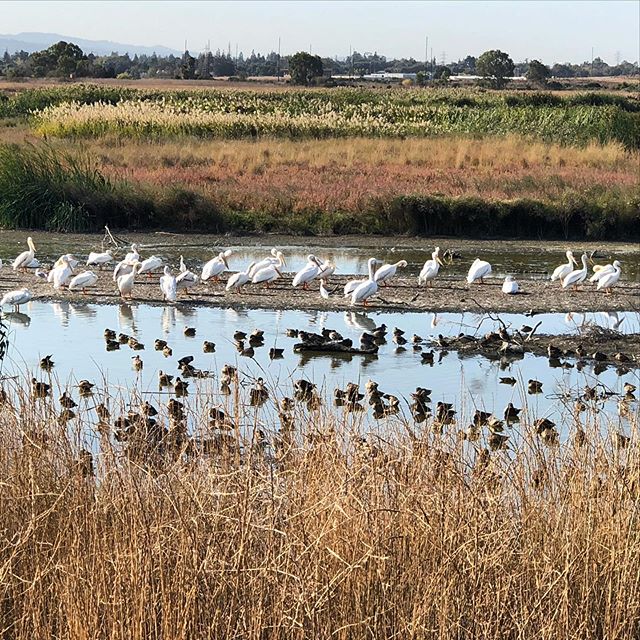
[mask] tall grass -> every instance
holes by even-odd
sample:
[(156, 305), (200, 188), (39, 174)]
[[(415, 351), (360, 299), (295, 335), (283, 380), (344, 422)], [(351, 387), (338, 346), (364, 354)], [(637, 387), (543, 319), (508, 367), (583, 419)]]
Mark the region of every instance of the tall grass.
[[(418, 426), (397, 416), (382, 421), (378, 434), (363, 434), (359, 417), (326, 408), (307, 408), (299, 402), (284, 427), (258, 421), (243, 392), (233, 393), (225, 410), (241, 426), (227, 433), (224, 446), (204, 446), (204, 441), (217, 442), (204, 408), (188, 410), (197, 428), (193, 436), (179, 436), (177, 426), (118, 442), (110, 425), (97, 426), (93, 404), (108, 401), (115, 416), (126, 409), (100, 393), (77, 410), (78, 417), (62, 425), (53, 400), (36, 400), (18, 385), (0, 408), (0, 626), (3, 636), (15, 640), (47, 637), (146, 640), (157, 638), (335, 639), (362, 638), (526, 638), (554, 639), (631, 638), (640, 635), (640, 530), (637, 525), (640, 482), (636, 416), (632, 415), (630, 443), (594, 407), (574, 418), (569, 436), (559, 444), (547, 444), (537, 435), (532, 414), (508, 431), (509, 445), (492, 449), (485, 433), (474, 443), (459, 437), (467, 422), (436, 429), (431, 419)], [(160, 409), (159, 424), (170, 426), (165, 407)], [(85, 448), (94, 448), (94, 461), (89, 461)]]
[(37, 130), (43, 135), (63, 137), (99, 137), (111, 135), (126, 139), (156, 139), (167, 137), (237, 138), (262, 136), (278, 138), (375, 137), (418, 137), (456, 134), (485, 136), (517, 134), (537, 139), (566, 144), (585, 145), (594, 141), (600, 143), (617, 142), (636, 150), (640, 145), (640, 114), (625, 111), (617, 106), (566, 106), (561, 108), (542, 106), (494, 106), (488, 109), (476, 109), (448, 104), (406, 103), (390, 99), (385, 102), (365, 102), (358, 104), (337, 104), (329, 99), (312, 94), (303, 101), (283, 103), (274, 108), (271, 102), (252, 97), (241, 103), (237, 97), (216, 100), (207, 98), (155, 102), (142, 100), (124, 101), (114, 104), (103, 103), (83, 104), (73, 102), (45, 108), (37, 113)]

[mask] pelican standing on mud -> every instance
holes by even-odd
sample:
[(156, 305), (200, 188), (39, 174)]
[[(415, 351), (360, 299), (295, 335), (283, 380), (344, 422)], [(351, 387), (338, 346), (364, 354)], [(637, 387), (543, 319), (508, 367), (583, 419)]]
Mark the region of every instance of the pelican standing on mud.
[(232, 253), (231, 249), (220, 253), (217, 256), (210, 260), (203, 266), (202, 273), (200, 278), (203, 283), (211, 279), (217, 281), (222, 273), (229, 268), (227, 259)]
[(588, 272), (587, 262), (588, 258), (586, 253), (583, 253), (581, 257), (582, 265), (582, 269), (577, 269), (569, 273), (562, 281), (562, 287), (565, 289), (572, 285), (575, 291), (579, 285), (586, 279)]
[(492, 271), (492, 267), (490, 263), (476, 258), (472, 264), (469, 270), (467, 277), (467, 282), (470, 284), (479, 279), (481, 283), (484, 283), (484, 278), (490, 275)]
[(15, 259), (12, 266), (13, 270), (15, 271), (19, 269), (23, 270), (27, 269), (35, 257), (36, 248), (31, 237), (27, 237), (27, 244), (29, 249), (19, 254)]
[(378, 284), (374, 277), (374, 270), (379, 261), (374, 258), (370, 258), (368, 261), (368, 271), (369, 275), (368, 279), (363, 282), (356, 287), (351, 295), (351, 304), (354, 305), (360, 302), (367, 306), (367, 300), (378, 292)]
[(556, 267), (551, 276), (551, 281), (560, 281), (561, 287), (563, 281), (566, 276), (570, 274), (575, 266), (579, 266), (571, 250), (567, 250), (566, 255), (568, 262)]
[(436, 247), (432, 255), (431, 259), (426, 261), (423, 266), (418, 278), (418, 284), (420, 285), (428, 283), (433, 287), (433, 281), (437, 276), (439, 271), (439, 267), (444, 264), (439, 256), (440, 252), (440, 248)]

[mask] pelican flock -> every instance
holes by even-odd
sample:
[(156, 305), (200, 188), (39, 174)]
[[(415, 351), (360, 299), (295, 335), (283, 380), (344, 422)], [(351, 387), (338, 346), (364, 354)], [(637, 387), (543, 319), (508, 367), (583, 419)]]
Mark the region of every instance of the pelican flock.
[[(200, 276), (187, 267), (184, 257), (180, 256), (178, 274), (174, 276), (165, 259), (156, 255), (142, 258), (138, 244), (133, 243), (123, 258), (116, 262), (113, 272), (113, 280), (121, 297), (132, 299), (137, 276), (147, 275), (147, 281), (159, 270), (163, 270), (158, 282), (163, 299), (168, 302), (175, 302), (181, 293), (186, 294), (199, 283), (218, 282), (231, 267), (229, 260), (234, 252), (230, 249), (220, 251), (203, 265)], [(46, 279), (57, 291), (66, 288), (71, 292), (86, 293), (87, 289), (98, 285), (100, 269), (116, 261), (113, 250), (89, 252), (85, 265), (97, 267), (97, 271), (74, 272), (80, 263), (73, 253), (62, 254), (47, 271), (41, 268), (41, 263), (35, 256), (36, 248), (32, 238), (27, 237), (28, 249), (20, 253), (12, 263), (13, 270), (23, 272), (36, 266), (35, 275), (37, 280)], [(553, 269), (549, 281), (560, 283), (562, 289), (576, 290), (582, 283), (594, 284), (596, 290), (611, 294), (613, 287), (618, 286), (622, 275), (621, 261), (616, 260), (609, 264), (593, 266), (593, 275), (588, 278), (588, 253), (582, 253), (580, 264), (575, 258), (571, 250), (566, 250), (566, 261)], [(367, 261), (367, 273), (347, 280), (342, 289), (344, 297), (353, 305), (365, 305), (397, 276), (398, 270), (410, 266), (404, 258), (394, 263), (386, 263), (372, 256)], [(268, 287), (277, 280), (285, 278), (286, 259), (282, 252), (274, 246), (267, 256), (231, 273), (226, 279), (224, 291), (237, 293), (253, 284)], [(322, 300), (330, 300), (337, 287), (330, 291), (327, 287), (329, 279), (338, 270), (334, 260), (309, 253), (305, 265), (291, 276), (290, 284), (294, 289), (301, 288), (307, 290), (316, 285)], [(444, 264), (439, 247), (435, 247), (430, 259), (425, 262), (418, 276), (418, 287), (425, 284), (432, 288)], [(492, 277), (492, 265), (486, 260), (477, 257), (470, 265), (466, 278), (467, 286)], [(32, 294), (25, 288), (5, 292), (2, 305), (20, 306), (33, 298)], [(511, 295), (522, 292), (513, 275), (507, 275), (500, 288), (504, 294)]]

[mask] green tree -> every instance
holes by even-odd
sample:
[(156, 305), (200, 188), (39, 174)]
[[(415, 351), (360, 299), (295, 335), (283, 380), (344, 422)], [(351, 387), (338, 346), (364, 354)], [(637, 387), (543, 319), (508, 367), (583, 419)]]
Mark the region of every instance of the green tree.
[(34, 75), (41, 77), (52, 75), (63, 77), (75, 74), (80, 63), (86, 59), (81, 49), (76, 44), (60, 41), (47, 49), (42, 51), (33, 53), (29, 59), (29, 63)]
[(314, 78), (319, 77), (323, 75), (323, 63), (320, 56), (310, 54), (306, 52), (299, 52), (290, 57), (289, 62), (289, 70), (291, 78), (291, 82), (294, 84), (308, 85), (312, 83)]
[(526, 75), (527, 79), (532, 82), (541, 85), (546, 85), (547, 81), (551, 74), (550, 68), (537, 60), (532, 60), (529, 65)]
[(188, 50), (186, 50), (182, 58), (181, 69), (180, 74), (182, 79), (194, 79), (196, 70), (196, 59), (190, 55)]
[(435, 68), (433, 78), (439, 80), (448, 81), (451, 75), (451, 70), (447, 66), (439, 65)]
[(503, 88), (507, 83), (509, 78), (513, 76), (514, 68), (514, 63), (507, 53), (497, 50), (490, 50), (483, 53), (476, 61), (476, 72), (480, 75), (495, 88)]

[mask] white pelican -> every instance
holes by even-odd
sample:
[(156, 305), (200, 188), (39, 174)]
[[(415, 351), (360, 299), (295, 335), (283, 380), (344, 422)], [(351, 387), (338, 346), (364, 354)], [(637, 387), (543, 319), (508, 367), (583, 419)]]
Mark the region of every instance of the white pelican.
[(199, 277), (188, 269), (185, 263), (182, 254), (180, 257), (180, 274), (176, 278), (176, 286), (178, 291), (184, 289), (187, 294), (189, 289), (198, 284), (199, 280)]
[(307, 257), (307, 264), (293, 277), (292, 285), (295, 289), (301, 283), (304, 289), (308, 289), (308, 283), (317, 277), (321, 269), (321, 263), (315, 255), (309, 254)]
[(517, 294), (519, 291), (519, 285), (511, 275), (507, 275), (505, 279), (502, 288), (503, 293), (508, 294)]
[(123, 260), (125, 262), (132, 264), (140, 261), (140, 255), (138, 251), (138, 246), (135, 242), (131, 246), (131, 250), (126, 254)]
[(271, 265), (278, 263), (278, 255), (279, 251), (275, 247), (270, 250), (271, 256), (264, 259), (255, 263), (250, 273), (249, 274), (251, 278), (260, 270)]
[(41, 267), (42, 267), (42, 263), (38, 259), (34, 257), (26, 266), (27, 269), (37, 269)]
[(133, 263), (129, 263), (124, 260), (122, 260), (115, 266), (113, 274), (113, 281), (117, 282), (118, 278), (124, 275), (132, 273)]
[(325, 287), (325, 281), (322, 277), (322, 279), (320, 279), (320, 294), (322, 298), (322, 299), (327, 300), (331, 297), (328, 291)]
[(207, 262), (203, 267), (201, 277), (201, 281), (204, 282), (212, 278), (218, 280), (220, 275), (229, 267), (227, 259), (232, 253), (231, 249), (220, 253), (215, 257)]
[(571, 250), (567, 250), (566, 255), (568, 262), (557, 267), (556, 267), (551, 276), (551, 281), (559, 280), (561, 284), (564, 279), (567, 275), (572, 272), (574, 266), (579, 266)]
[(230, 291), (235, 289), (237, 291), (251, 280), (250, 273), (254, 266), (255, 262), (253, 262), (245, 269), (245, 271), (236, 273), (230, 276), (225, 287), (226, 291)]
[(175, 302), (177, 297), (177, 284), (176, 277), (172, 275), (170, 268), (166, 265), (164, 268), (164, 275), (160, 279), (160, 288), (165, 301)]
[(31, 300), (32, 296), (31, 292), (25, 288), (10, 291), (5, 294), (0, 301), (0, 306), (11, 305), (18, 311), (20, 305), (25, 304)]
[(67, 261), (72, 270), (76, 268), (79, 262), (73, 254), (68, 253), (61, 256), (57, 259), (53, 266), (55, 268), (63, 265), (63, 258)]
[(603, 276), (610, 274), (614, 272), (614, 264), (609, 264), (605, 265), (594, 265), (593, 269), (594, 273), (589, 279), (590, 282), (595, 283), (599, 281)]
[(370, 258), (368, 261), (368, 271), (369, 275), (368, 279), (363, 282), (356, 287), (351, 295), (351, 304), (354, 305), (359, 302), (363, 302), (366, 307), (369, 298), (377, 293), (378, 289), (378, 284), (374, 278), (374, 270), (379, 261), (374, 258)]
[(419, 275), (418, 282), (419, 285), (429, 282), (431, 287), (433, 284), (433, 280), (437, 277), (439, 270), (439, 266), (443, 265), (443, 263), (439, 256), (440, 252), (440, 248), (437, 246), (432, 254), (432, 258), (424, 263), (423, 267)]
[(467, 277), (467, 282), (470, 284), (479, 279), (482, 284), (484, 282), (484, 278), (490, 275), (492, 271), (491, 264), (476, 257), (469, 270)]
[(357, 279), (350, 280), (345, 283), (343, 291), (344, 293), (344, 297), (347, 298), (351, 296), (353, 292), (358, 286), (366, 281), (366, 279), (361, 278)]
[(117, 285), (120, 292), (121, 297), (124, 298), (128, 295), (129, 298), (132, 299), (132, 294), (135, 278), (136, 273), (140, 263), (136, 261), (132, 267), (131, 273), (119, 276), (117, 280)]
[(142, 261), (139, 266), (137, 273), (140, 275), (147, 273), (150, 278), (152, 272), (163, 267), (165, 265), (161, 257), (153, 255), (148, 258)]
[(402, 268), (407, 267), (408, 264), (406, 260), (402, 260), (393, 264), (385, 264), (376, 270), (374, 276), (374, 280), (378, 283), (382, 283), (388, 279), (392, 278), (396, 273), (397, 269), (400, 267)]
[(29, 249), (23, 252), (14, 259), (12, 267), (14, 271), (21, 269), (26, 269), (34, 258), (36, 249), (31, 237), (27, 237), (27, 244)]
[(329, 277), (335, 273), (336, 267), (335, 263), (330, 260), (326, 260), (320, 264), (320, 270), (316, 278), (328, 280)]
[(73, 272), (68, 255), (62, 255), (57, 264), (49, 273), (47, 277), (47, 281), (53, 284), (54, 289), (59, 289), (63, 287), (71, 277)]
[(86, 262), (86, 266), (96, 266), (101, 267), (113, 261), (112, 249), (105, 252), (100, 253), (96, 252), (90, 252)]
[(256, 271), (254, 265), (254, 274), (251, 280), (252, 284), (258, 284), (262, 283), (266, 286), (277, 279), (282, 276), (281, 268), (285, 265), (284, 255), (278, 250), (276, 256), (277, 262), (271, 264)]
[(587, 264), (588, 258), (586, 253), (582, 253), (581, 260), (583, 265), (583, 269), (578, 269), (571, 272), (563, 279), (562, 283), (562, 287), (565, 288), (572, 286), (576, 289), (579, 284), (583, 282), (586, 278), (588, 271)]
[(621, 274), (621, 264), (617, 259), (613, 264), (614, 271), (610, 273), (607, 273), (601, 277), (598, 281), (597, 288), (599, 290), (601, 289), (605, 291), (610, 294), (612, 287), (617, 285), (619, 281)]
[(90, 271), (85, 271), (72, 278), (67, 288), (71, 291), (76, 290), (81, 290), (84, 292), (86, 288), (90, 287), (96, 284), (98, 280), (98, 276), (94, 272)]

